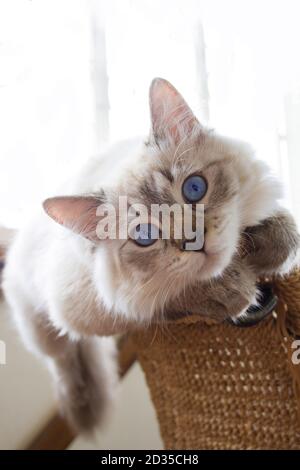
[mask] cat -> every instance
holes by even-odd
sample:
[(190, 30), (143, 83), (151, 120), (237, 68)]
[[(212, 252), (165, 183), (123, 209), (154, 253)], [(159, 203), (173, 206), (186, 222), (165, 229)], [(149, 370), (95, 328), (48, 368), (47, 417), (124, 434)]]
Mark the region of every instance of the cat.
[[(151, 130), (146, 140), (139, 138), (111, 145), (99, 157), (91, 159), (68, 187), (63, 188), (62, 195), (47, 199), (36, 215), (17, 236), (7, 255), (3, 286), (6, 297), (12, 309), (16, 324), (27, 346), (45, 358), (52, 372), (63, 413), (78, 431), (89, 431), (100, 421), (112, 399), (117, 380), (116, 353), (112, 335), (121, 333), (132, 327), (145, 326), (186, 312), (201, 314), (219, 321), (241, 314), (258, 301), (257, 276), (289, 272), (295, 264), (300, 240), (291, 214), (280, 207), (281, 187), (266, 165), (257, 159), (249, 145), (223, 137), (201, 125), (179, 92), (166, 79), (153, 79), (150, 90)], [(204, 204), (205, 241), (201, 250), (187, 252), (182, 241), (157, 239), (145, 246), (132, 239), (98, 239), (97, 228), (102, 216), (98, 214), (97, 208), (113, 205), (118, 213), (119, 196), (126, 196), (129, 204), (143, 204), (147, 207), (155, 203), (183, 205), (186, 201), (185, 185), (195, 175), (197, 181), (187, 191), (200, 191), (200, 199), (193, 205)]]

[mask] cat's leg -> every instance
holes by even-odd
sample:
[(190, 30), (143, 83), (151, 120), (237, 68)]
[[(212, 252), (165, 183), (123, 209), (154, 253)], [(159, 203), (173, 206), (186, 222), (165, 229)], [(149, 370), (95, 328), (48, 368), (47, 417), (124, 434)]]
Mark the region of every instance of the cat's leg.
[(168, 318), (176, 318), (186, 314), (186, 313), (195, 314), (215, 320), (219, 322), (229, 318), (233, 318), (247, 311), (250, 305), (256, 305), (259, 300), (259, 291), (256, 284), (256, 276), (252, 269), (241, 259), (236, 255), (230, 264), (225, 270), (222, 275), (209, 281), (198, 283), (188, 287), (180, 296), (168, 305), (166, 316)]
[(75, 340), (70, 339), (67, 334), (63, 335), (50, 323), (47, 315), (42, 312), (36, 312), (33, 308), (14, 286), (12, 290), (6, 287), (5, 293), (12, 310), (16, 325), (27, 348), (42, 358), (48, 366), (54, 379), (55, 388), (62, 414), (66, 417), (72, 426), (78, 431), (89, 431), (102, 421), (113, 397), (116, 388), (117, 378), (115, 351), (115, 345), (112, 338), (89, 337)]
[(243, 239), (242, 243), (244, 246), (245, 259), (250, 266), (252, 266), (256, 273), (260, 276), (272, 274), (284, 274), (290, 272), (299, 262), (299, 257), (300, 237), (294, 219), (287, 210), (281, 209), (275, 215), (264, 220), (258, 225), (247, 228), (243, 235)]

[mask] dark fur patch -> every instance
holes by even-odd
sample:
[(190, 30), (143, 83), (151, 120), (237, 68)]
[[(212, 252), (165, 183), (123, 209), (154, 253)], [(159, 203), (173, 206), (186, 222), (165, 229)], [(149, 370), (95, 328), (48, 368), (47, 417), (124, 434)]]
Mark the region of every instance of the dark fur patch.
[(283, 209), (272, 217), (267, 218), (260, 224), (246, 229), (246, 235), (243, 240), (244, 246), (246, 250), (248, 262), (260, 273), (276, 272), (285, 261), (291, 256), (295, 256), (300, 245), (300, 239), (294, 219), (288, 212)]
[[(145, 270), (146, 265), (148, 270), (154, 269), (155, 265), (154, 259), (159, 253), (159, 251), (154, 249), (150, 250), (149, 250), (141, 248), (140, 249), (139, 251), (134, 251), (126, 252), (122, 254), (121, 255), (125, 262), (132, 265), (136, 268), (145, 271)], [(133, 240), (132, 243), (134, 243)]]
[(166, 168), (160, 168), (159, 170), (162, 175), (172, 184), (174, 182), (174, 178), (170, 170)]
[(223, 204), (234, 197), (237, 193), (237, 191), (229, 180), (228, 176), (220, 169), (215, 176), (213, 186), (214, 184), (213, 190), (210, 197), (210, 204), (214, 205), (222, 203)]
[(165, 188), (161, 190), (158, 190), (153, 176), (147, 179), (149, 180), (144, 180), (141, 184), (139, 188), (139, 193), (138, 191), (139, 196), (146, 205), (157, 204), (166, 204), (171, 205), (176, 202), (168, 189)]

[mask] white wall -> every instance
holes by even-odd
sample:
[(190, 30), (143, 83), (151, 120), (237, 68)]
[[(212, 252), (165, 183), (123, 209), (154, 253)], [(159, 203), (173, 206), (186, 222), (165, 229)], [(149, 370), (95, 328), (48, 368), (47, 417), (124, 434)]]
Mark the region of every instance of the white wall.
[[(8, 307), (1, 301), (0, 306), (0, 341), (4, 341), (6, 346), (6, 365), (0, 365), (0, 449), (19, 449), (26, 448), (33, 438), (46, 423), (55, 410), (54, 396), (48, 372), (39, 361), (25, 350), (12, 324)], [(157, 449), (162, 447), (154, 410), (149, 395), (140, 366), (136, 364), (121, 383), (119, 395), (114, 412), (104, 430), (97, 432), (95, 441), (79, 437), (72, 443), (69, 449)]]
[(2, 301), (0, 304), (0, 340), (5, 342), (6, 348), (6, 365), (0, 365), (0, 449), (11, 449), (24, 448), (31, 440), (54, 412), (54, 399), (48, 373), (38, 360), (26, 351), (18, 336), (12, 324), (8, 307)]
[(94, 441), (79, 437), (71, 444), (70, 449), (96, 449), (117, 450), (162, 449), (163, 445), (160, 436), (158, 426), (154, 409), (151, 402), (148, 389), (145, 382), (143, 373), (139, 365), (135, 364), (123, 381), (120, 391), (119, 399), (115, 410), (111, 420), (105, 431), (99, 431)]

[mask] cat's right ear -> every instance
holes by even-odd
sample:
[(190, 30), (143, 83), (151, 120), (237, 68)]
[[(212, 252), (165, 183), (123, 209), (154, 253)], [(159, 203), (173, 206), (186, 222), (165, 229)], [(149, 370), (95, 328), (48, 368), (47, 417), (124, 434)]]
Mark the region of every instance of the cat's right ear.
[(102, 202), (98, 197), (72, 196), (61, 196), (59, 197), (54, 197), (46, 199), (43, 204), (43, 207), (45, 211), (54, 221), (67, 228), (79, 234), (92, 241), (99, 241), (96, 231), (97, 225), (102, 218), (97, 213), (98, 208)]
[(164, 79), (160, 78), (155, 78), (152, 82), (150, 87), (149, 96), (152, 126), (152, 133), (156, 142), (158, 143), (165, 140), (171, 141), (177, 144), (184, 138), (196, 129), (202, 129), (202, 127), (194, 114), (182, 96), (171, 83)]

